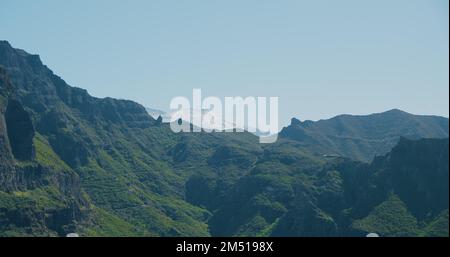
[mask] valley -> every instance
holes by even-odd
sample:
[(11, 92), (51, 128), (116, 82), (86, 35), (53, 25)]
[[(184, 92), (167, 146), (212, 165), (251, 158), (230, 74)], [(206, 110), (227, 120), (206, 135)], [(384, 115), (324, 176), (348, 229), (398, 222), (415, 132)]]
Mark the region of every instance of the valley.
[(277, 143), (260, 145), (258, 137), (250, 133), (173, 133), (169, 124), (153, 119), (142, 106), (134, 101), (92, 97), (86, 90), (70, 86), (41, 62), (40, 57), (15, 48), (5, 41), (0, 41), (0, 236), (64, 236), (70, 232), (85, 236), (362, 236), (374, 231), (382, 236), (448, 236), (448, 175), (449, 171), (448, 118), (414, 115), (398, 110), (363, 116), (345, 115), (317, 122), (292, 119), (291, 125), (281, 130)]

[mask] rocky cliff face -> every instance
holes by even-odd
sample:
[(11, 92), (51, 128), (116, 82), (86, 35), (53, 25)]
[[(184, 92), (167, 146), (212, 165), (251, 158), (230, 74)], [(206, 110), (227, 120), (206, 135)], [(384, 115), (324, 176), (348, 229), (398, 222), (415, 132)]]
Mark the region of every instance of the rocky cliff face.
[(19, 102), (15, 100), (9, 100), (5, 112), (4, 117), (6, 124), (6, 128), (9, 140), (10, 147), (15, 158), (19, 160), (31, 160), (34, 156), (33, 139), (35, 131), (29, 115), (23, 108)]
[[(350, 169), (346, 167), (339, 168), (348, 182), (345, 187), (354, 192), (348, 199), (353, 206), (351, 211), (347, 212), (354, 220), (351, 228), (363, 233), (375, 231), (382, 235), (399, 236), (424, 235), (436, 233), (436, 231), (427, 231), (429, 226), (444, 215), (448, 215), (449, 201), (449, 185), (448, 181), (449, 171), (449, 139), (432, 139), (410, 140), (401, 138), (398, 144), (385, 156), (378, 157), (366, 169)], [(436, 234), (448, 237), (448, 229)], [(445, 224), (440, 224), (448, 228), (448, 218)]]
[[(102, 140), (86, 130), (84, 126), (102, 126), (102, 130), (111, 126), (121, 126), (129, 128), (146, 128), (155, 123), (142, 106), (134, 102), (125, 100), (118, 100), (110, 98), (100, 99), (90, 96), (86, 90), (69, 86), (42, 63), (38, 55), (32, 55), (20, 50), (12, 48), (7, 41), (0, 41), (0, 65), (4, 67), (15, 89), (16, 98), (19, 99), (24, 108), (30, 115), (38, 132), (49, 136), (49, 142), (58, 155), (68, 164), (72, 167), (87, 163), (88, 156), (94, 154), (92, 150), (102, 144)], [(11, 111), (20, 111), (11, 104)], [(22, 144), (25, 142), (14, 142), (13, 145)], [(17, 113), (8, 117), (19, 117)], [(30, 124), (20, 124), (21, 127)], [(28, 136), (24, 141), (29, 140)]]
[(387, 176), (394, 191), (405, 203), (412, 214), (420, 220), (425, 219), (430, 216), (434, 216), (442, 212), (443, 210), (448, 209), (449, 201), (449, 143), (448, 139), (425, 139), (413, 141), (402, 138), (398, 144), (392, 150), (388, 155), (376, 159), (373, 165), (375, 170), (383, 170), (383, 176)]
[(373, 231), (382, 236), (448, 236), (448, 203), (449, 187), (448, 180), (449, 170), (448, 161), (449, 139), (431, 139), (413, 140), (401, 139), (398, 145), (385, 156), (379, 157), (370, 164), (358, 162), (343, 158), (337, 158), (323, 166), (318, 162), (293, 160), (294, 168), (289, 168), (282, 163), (267, 159), (259, 161), (254, 169), (234, 184), (210, 221), (211, 232), (218, 236), (238, 235), (243, 236), (255, 235), (276, 236), (364, 236)]
[[(5, 216), (0, 228), (5, 234), (19, 231), (23, 234), (60, 234), (69, 227), (84, 235), (208, 235), (203, 222), (206, 211), (182, 200), (182, 180), (164, 161), (170, 158), (167, 153), (173, 142), (173, 136), (168, 134), (169, 128), (150, 117), (143, 106), (131, 101), (108, 98), (101, 99), (90, 96), (86, 90), (69, 86), (42, 63), (39, 57), (11, 47), (8, 42), (0, 41), (0, 64), (4, 69), (5, 79), (2, 83), (12, 88), (15, 94), (3, 97), (2, 128), (2, 156), (5, 160), (1, 175), (2, 185), (0, 189), (0, 215)], [(12, 213), (24, 201), (31, 203), (21, 208), (21, 213), (31, 214), (17, 220), (11, 220), (18, 213)], [(49, 221), (41, 217), (54, 217)]]
[(0, 230), (2, 235), (25, 235), (29, 234), (44, 235), (62, 235), (75, 229), (77, 222), (83, 222), (86, 218), (87, 212), (89, 208), (87, 200), (83, 194), (78, 176), (69, 170), (63, 171), (56, 169), (50, 165), (46, 165), (36, 158), (36, 151), (37, 145), (35, 144), (36, 134), (29, 114), (16, 98), (14, 89), (5, 70), (0, 66), (0, 85), (1, 91), (0, 102)]
[(6, 71), (0, 66), (0, 161), (0, 184), (1, 188), (11, 188), (12, 183), (13, 185), (12, 177), (15, 171), (14, 169), (12, 159), (13, 161), (12, 152), (10, 146), (7, 129), (5, 116), (6, 108), (8, 101), (11, 89), (11, 85), (6, 74)]

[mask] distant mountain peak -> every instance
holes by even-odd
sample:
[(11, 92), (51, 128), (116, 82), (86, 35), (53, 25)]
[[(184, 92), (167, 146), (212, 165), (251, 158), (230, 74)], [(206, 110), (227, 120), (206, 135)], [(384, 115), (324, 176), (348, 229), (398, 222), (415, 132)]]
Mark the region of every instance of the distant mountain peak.
[(403, 110), (396, 108), (394, 108), (385, 112), (396, 112), (405, 113)]
[(39, 55), (35, 54), (31, 54), (23, 50), (12, 47), (9, 42), (4, 40), (0, 40), (0, 64), (6, 68), (11, 68), (13, 67), (23, 69), (24, 65), (28, 65), (32, 69), (36, 69), (47, 70), (47, 67), (43, 64)]
[(0, 46), (5, 47), (11, 47), (10, 43), (8, 41), (4, 40), (0, 40)]
[(302, 123), (299, 119), (295, 118), (292, 118), (291, 121), (291, 126), (297, 126), (302, 124)]
[(404, 114), (409, 115), (413, 115), (400, 109), (395, 108), (384, 112), (382, 113), (386, 114), (395, 114), (406, 115)]

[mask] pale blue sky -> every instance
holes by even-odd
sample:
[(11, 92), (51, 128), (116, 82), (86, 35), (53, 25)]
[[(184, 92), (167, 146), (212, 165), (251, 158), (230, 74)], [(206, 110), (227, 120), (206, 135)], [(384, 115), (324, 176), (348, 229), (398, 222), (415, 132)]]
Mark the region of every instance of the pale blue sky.
[(328, 118), (340, 113), (365, 114), (396, 108), (418, 114), (434, 114), (448, 116), (449, 102), (449, 26), (448, 0), (311, 1), (226, 0), (132, 1), (97, 1), (93, 0), (63, 1), (0, 0), (0, 39), (8, 40), (13, 46), (40, 55), (43, 62), (72, 85), (87, 89), (92, 95), (100, 97), (108, 96), (134, 100), (146, 106), (167, 110), (172, 96), (190, 96), (193, 88), (202, 88), (205, 96), (279, 96), (281, 120), (285, 124), (294, 116), (302, 120)]

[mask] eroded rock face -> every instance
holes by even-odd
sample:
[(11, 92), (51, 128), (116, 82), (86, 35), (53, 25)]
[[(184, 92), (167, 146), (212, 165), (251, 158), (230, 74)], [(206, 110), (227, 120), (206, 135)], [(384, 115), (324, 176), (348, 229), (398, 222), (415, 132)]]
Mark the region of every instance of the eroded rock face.
[(11, 86), (6, 74), (5, 70), (0, 66), (0, 188), (3, 190), (11, 190), (15, 187), (14, 182), (14, 175), (13, 158), (12, 154), (7, 133), (7, 128), (5, 118), (5, 113), (6, 107), (8, 100), (8, 96), (10, 92)]
[(5, 114), (5, 119), (7, 127), (7, 132), (12, 152), (15, 158), (21, 160), (31, 160), (34, 155), (33, 142), (34, 133), (35, 133), (29, 114), (24, 110), (21, 104), (18, 101), (12, 100), (8, 102)]
[[(22, 103), (18, 101), (15, 84), (10, 80), (10, 73), (0, 65), (0, 236), (29, 235), (61, 236), (76, 229), (76, 224), (87, 221), (89, 214), (89, 201), (84, 195), (78, 175), (68, 168), (62, 170), (52, 165), (46, 165), (41, 161), (37, 160), (34, 140), (37, 135), (30, 113), (31, 109), (25, 109)], [(0, 52), (0, 58), (17, 64), (18, 59)], [(41, 158), (48, 158), (46, 154), (41, 148)], [(3, 46), (0, 41), (0, 51)]]
[(0, 112), (0, 188), (5, 191), (14, 188), (14, 173), (13, 160), (9, 145), (8, 139), (6, 131), (6, 124), (4, 119), (4, 115)]

